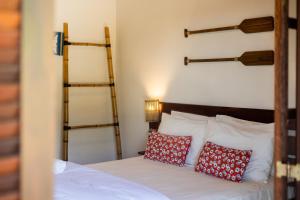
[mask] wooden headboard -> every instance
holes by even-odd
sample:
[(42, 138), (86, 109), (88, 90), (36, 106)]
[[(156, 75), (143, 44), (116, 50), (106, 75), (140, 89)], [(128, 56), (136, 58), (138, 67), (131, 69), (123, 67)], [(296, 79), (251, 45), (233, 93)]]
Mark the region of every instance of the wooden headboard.
[[(274, 110), (261, 109), (239, 108), (231, 107), (209, 106), (203, 105), (183, 104), (177, 103), (161, 102), (161, 111), (165, 113), (171, 113), (172, 110), (177, 111), (195, 114), (208, 116), (212, 117), (218, 115), (218, 114), (231, 116), (234, 117), (241, 119), (258, 122), (265, 123), (270, 123), (274, 122)], [(294, 109), (290, 109), (289, 112), (289, 119), (294, 120), (296, 116), (296, 110)], [(160, 122), (152, 122), (149, 124), (149, 128), (153, 129), (157, 129)], [(294, 128), (291, 124), (290, 129), (294, 129)]]
[[(212, 117), (218, 114), (226, 115), (234, 117), (241, 119), (252, 121), (264, 123), (270, 123), (274, 122), (274, 110), (262, 109), (237, 108), (233, 107), (208, 106), (204, 105), (181, 104), (177, 103), (161, 102), (161, 111), (165, 113), (171, 113), (172, 110), (177, 111), (195, 114), (203, 115)], [(296, 109), (289, 109), (289, 130), (295, 130)], [(296, 149), (295, 137), (288, 137), (289, 141), (289, 155), (295, 155)], [(148, 124), (150, 129), (158, 129), (159, 123), (161, 122), (152, 122)]]

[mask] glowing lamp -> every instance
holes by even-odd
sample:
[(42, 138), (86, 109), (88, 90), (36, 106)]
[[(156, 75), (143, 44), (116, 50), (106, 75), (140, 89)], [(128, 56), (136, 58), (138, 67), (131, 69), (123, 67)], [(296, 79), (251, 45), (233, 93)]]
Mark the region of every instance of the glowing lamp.
[(156, 100), (145, 100), (145, 118), (146, 122), (158, 122), (160, 118), (160, 107), (159, 100), (155, 99)]

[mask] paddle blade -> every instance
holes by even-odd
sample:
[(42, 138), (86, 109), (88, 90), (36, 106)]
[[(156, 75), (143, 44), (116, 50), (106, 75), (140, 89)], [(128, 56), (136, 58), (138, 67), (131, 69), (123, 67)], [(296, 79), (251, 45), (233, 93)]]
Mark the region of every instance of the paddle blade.
[(245, 52), (238, 60), (244, 64), (244, 65), (249, 66), (267, 65), (273, 65), (274, 63), (274, 51), (270, 50), (268, 51), (259, 51)]
[(271, 17), (263, 17), (259, 18), (247, 19), (243, 21), (242, 22), (239, 26), (240, 30), (244, 32), (245, 33), (255, 33), (262, 32), (273, 31), (274, 29), (274, 18), (270, 16)]

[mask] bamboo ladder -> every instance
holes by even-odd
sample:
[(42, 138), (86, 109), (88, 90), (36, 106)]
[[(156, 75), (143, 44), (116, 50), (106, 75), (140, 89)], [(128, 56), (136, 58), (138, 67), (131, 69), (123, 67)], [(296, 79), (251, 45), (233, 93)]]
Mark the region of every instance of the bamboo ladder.
[[(64, 120), (63, 133), (63, 159), (67, 161), (68, 159), (68, 149), (69, 131), (77, 129), (99, 128), (110, 127), (114, 127), (116, 148), (117, 155), (117, 159), (122, 159), (122, 154), (120, 133), (118, 116), (116, 95), (115, 86), (112, 58), (111, 46), (110, 35), (109, 27), (105, 27), (105, 44), (94, 43), (72, 42), (69, 41), (69, 37), (68, 24), (64, 22), (63, 29), (64, 33), (63, 64), (64, 93), (63, 98), (64, 96), (63, 116)], [(72, 126), (69, 125), (69, 87), (110, 87), (112, 110), (113, 123), (88, 125)], [(69, 46), (80, 46), (101, 47), (106, 48), (106, 52), (107, 56), (108, 66), (109, 82), (99, 83), (69, 83)]]

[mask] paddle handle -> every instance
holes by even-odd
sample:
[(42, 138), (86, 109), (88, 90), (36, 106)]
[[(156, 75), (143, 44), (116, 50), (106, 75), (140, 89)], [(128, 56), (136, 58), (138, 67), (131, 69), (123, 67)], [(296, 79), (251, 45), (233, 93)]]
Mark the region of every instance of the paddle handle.
[(230, 26), (217, 28), (213, 28), (200, 30), (189, 31), (188, 29), (185, 29), (184, 32), (185, 37), (188, 37), (190, 35), (202, 33), (215, 32), (219, 31), (234, 30), (239, 29), (239, 25), (235, 25), (237, 26)]
[(218, 62), (233, 61), (239, 61), (239, 58), (238, 57), (230, 58), (219, 58), (203, 59), (190, 59), (187, 57), (185, 57), (184, 60), (184, 64), (187, 65), (190, 63), (205, 62)]

